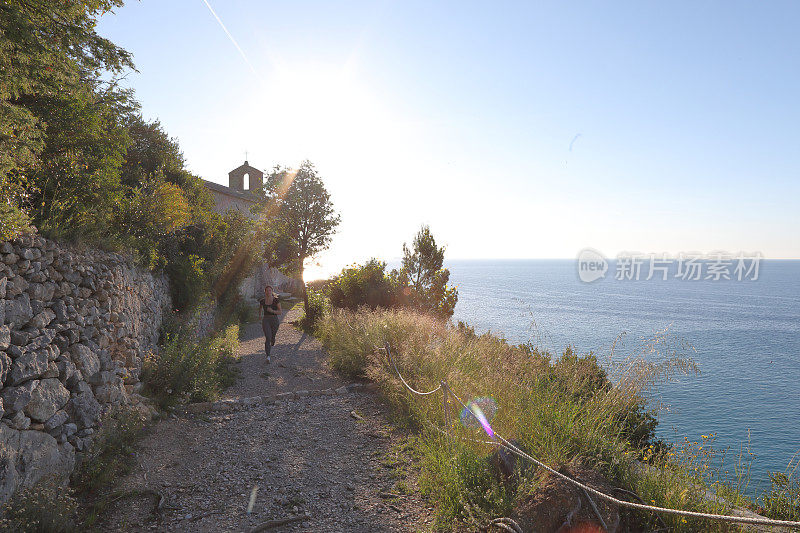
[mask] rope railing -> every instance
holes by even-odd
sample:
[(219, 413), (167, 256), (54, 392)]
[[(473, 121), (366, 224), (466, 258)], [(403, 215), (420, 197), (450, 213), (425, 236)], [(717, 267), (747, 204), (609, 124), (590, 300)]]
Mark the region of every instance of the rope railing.
[[(490, 437), (493, 441), (482, 441), (475, 439), (468, 439), (481, 443), (492, 444), (503, 448), (523, 459), (530, 461), (543, 469), (586, 492), (617, 505), (628, 508), (659, 513), (664, 513), (693, 518), (713, 520), (734, 523), (800, 529), (800, 521), (779, 520), (762, 517), (735, 516), (675, 509), (625, 501), (595, 489), (554, 469), (520, 449), (502, 436), (495, 432)], [(447, 396), (451, 395), (480, 425), (482, 420), (462, 400), (444, 380), (439, 386), (429, 392), (420, 392), (411, 387), (402, 376), (396, 364), (392, 355), (390, 346), (387, 342), (384, 346), (388, 358), (399, 379), (411, 393), (421, 396), (426, 396), (442, 390), (444, 398), (444, 405), (447, 406)], [(590, 497), (589, 500), (595, 508), (595, 512), (600, 514)], [(432, 426), (449, 437), (449, 432), (444, 432)], [(447, 411), (445, 406), (446, 417)]]

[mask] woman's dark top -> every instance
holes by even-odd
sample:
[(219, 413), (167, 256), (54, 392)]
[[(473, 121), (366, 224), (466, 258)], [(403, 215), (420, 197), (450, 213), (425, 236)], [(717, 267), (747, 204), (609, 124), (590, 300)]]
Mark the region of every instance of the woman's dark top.
[(266, 317), (271, 317), (277, 316), (276, 314), (268, 313), (266, 309), (271, 309), (274, 311), (278, 311), (279, 298), (273, 296), (273, 300), (271, 304), (267, 304), (264, 297), (259, 300), (260, 305), (263, 310)]

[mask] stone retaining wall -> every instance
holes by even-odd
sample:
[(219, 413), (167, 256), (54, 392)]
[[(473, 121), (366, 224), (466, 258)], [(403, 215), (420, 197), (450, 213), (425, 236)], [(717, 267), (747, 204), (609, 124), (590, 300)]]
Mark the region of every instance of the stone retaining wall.
[(155, 348), (162, 319), (171, 306), (167, 279), (136, 267), (120, 254), (71, 248), (40, 237), (27, 235), (8, 242), (0, 242), (0, 417), (0, 501), (6, 501), (18, 487), (28, 488), (45, 475), (55, 474), (66, 477), (75, 465), (75, 452), (87, 447), (103, 413), (115, 405), (141, 404), (139, 376), (144, 356)]

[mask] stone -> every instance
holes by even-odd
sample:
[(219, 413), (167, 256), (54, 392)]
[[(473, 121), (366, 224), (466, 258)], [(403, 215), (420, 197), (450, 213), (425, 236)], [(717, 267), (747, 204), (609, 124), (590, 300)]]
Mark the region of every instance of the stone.
[(11, 425), (14, 429), (23, 430), (27, 429), (31, 426), (31, 421), (22, 411), (18, 411), (10, 420)]
[(52, 342), (56, 333), (56, 329), (47, 328), (45, 329), (32, 331), (31, 334), (32, 338), (27, 345), (27, 350), (36, 350), (48, 347)]
[(44, 424), (44, 429), (49, 432), (55, 429), (68, 421), (69, 417), (65, 410), (59, 410), (51, 417)]
[(63, 300), (60, 299), (53, 303), (52, 309), (56, 316), (56, 320), (60, 322), (65, 322), (68, 320), (67, 309), (66, 305)]
[(95, 389), (94, 393), (97, 400), (102, 403), (112, 403), (114, 404), (127, 402), (127, 395), (125, 391), (121, 380), (119, 380), (115, 383), (107, 383), (99, 386)]
[(16, 387), (6, 387), (0, 390), (0, 396), (2, 398), (6, 412), (11, 413), (22, 411), (31, 400), (33, 391), (39, 384), (37, 379)]
[(47, 370), (43, 373), (42, 377), (43, 379), (52, 378), (58, 378), (60, 374), (59, 370), (55, 362), (56, 361), (49, 361)]
[(72, 347), (72, 358), (74, 363), (86, 379), (89, 379), (96, 375), (100, 370), (100, 361), (98, 357), (93, 351), (83, 344), (78, 344)]
[(0, 388), (4, 382), (5, 383), (13, 364), (12, 359), (5, 353), (0, 350)]
[(37, 387), (33, 390), (31, 400), (24, 410), (27, 415), (38, 422), (44, 422), (51, 418), (57, 411), (64, 407), (70, 398), (69, 392), (58, 379), (42, 379)]
[(55, 362), (59, 372), (59, 376), (58, 376), (61, 381), (66, 383), (71, 378), (75, 371), (76, 367), (73, 362), (66, 358), (60, 358)]
[(75, 449), (68, 443), (60, 444), (50, 435), (41, 431), (15, 430), (0, 423), (0, 501), (6, 502), (16, 490), (30, 488), (45, 476), (54, 476), (59, 480), (66, 480), (75, 467)]
[(101, 407), (91, 392), (92, 391), (84, 392), (69, 400), (65, 409), (73, 421), (77, 424), (79, 428), (86, 428), (94, 426), (100, 418)]
[(11, 342), (11, 331), (8, 325), (0, 325), (0, 350), (6, 350), (10, 346)]
[(22, 356), (24, 352), (23, 351), (20, 347), (12, 344), (7, 348), (6, 352), (12, 359), (16, 359)]
[(43, 300), (44, 295), (45, 291), (42, 283), (32, 282), (29, 286), (27, 291), (31, 299)]
[(21, 254), (20, 254), (22, 258), (28, 260), (32, 260), (37, 259), (40, 255), (37, 258), (36, 252), (39, 250), (37, 250), (29, 248), (24, 250), (23, 250)]
[(31, 379), (40, 377), (48, 368), (48, 355), (46, 351), (41, 350), (35, 351), (24, 351), (22, 355), (14, 360), (10, 376), (13, 385), (17, 385)]
[(3, 276), (5, 277), (0, 278), (0, 299), (4, 299), (6, 296), (7, 277)]
[(12, 344), (22, 347), (27, 346), (30, 341), (31, 337), (31, 333), (27, 331), (21, 330), (12, 330), (10, 336), (10, 340)]
[(33, 311), (31, 305), (30, 299), (27, 294), (22, 294), (11, 300), (5, 299), (5, 322), (17, 329), (21, 328), (27, 324), (33, 316)]
[(16, 264), (19, 260), (19, 256), (13, 253), (8, 253), (3, 256), (3, 262), (7, 265), (12, 265)]
[(34, 327), (41, 329), (47, 327), (53, 320), (56, 316), (54, 312), (50, 309), (45, 308), (31, 319), (30, 324)]

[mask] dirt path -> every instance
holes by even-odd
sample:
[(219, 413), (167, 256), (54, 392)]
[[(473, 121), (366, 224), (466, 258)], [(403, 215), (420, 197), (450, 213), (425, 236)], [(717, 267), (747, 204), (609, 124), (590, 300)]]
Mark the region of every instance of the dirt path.
[[(121, 500), (102, 522), (101, 529), (112, 531), (246, 531), (269, 520), (302, 517), (302, 519), (268, 531), (412, 531), (429, 529), (430, 513), (418, 497), (413, 476), (406, 476), (408, 464), (398, 437), (387, 424), (377, 400), (372, 393), (351, 393), (325, 396), (312, 396), (248, 407), (228, 412), (212, 412), (178, 416), (158, 423), (142, 443), (134, 471), (119, 482), (118, 490), (149, 489), (164, 495), (166, 500), (160, 512), (154, 511), (154, 497), (146, 495)], [(293, 309), (279, 330), (271, 365), (265, 365), (260, 325), (251, 323), (245, 330), (240, 350), (240, 380), (226, 392), (227, 400), (291, 391), (339, 387), (345, 384), (325, 366), (325, 355), (319, 343), (288, 324), (298, 312)], [(247, 514), (248, 502), (257, 485), (256, 501), (251, 514)], [(389, 496), (406, 492), (400, 498)]]

